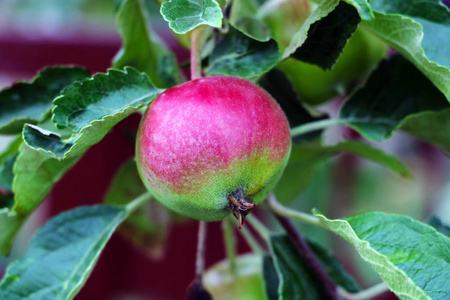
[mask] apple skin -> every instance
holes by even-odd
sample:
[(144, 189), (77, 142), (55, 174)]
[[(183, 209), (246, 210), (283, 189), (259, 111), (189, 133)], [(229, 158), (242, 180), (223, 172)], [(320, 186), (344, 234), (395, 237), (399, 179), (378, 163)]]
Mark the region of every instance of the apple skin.
[(231, 212), (230, 195), (240, 191), (246, 201), (257, 204), (264, 200), (274, 187), (281, 175), (289, 157), (291, 145), (290, 131), (287, 119), (277, 102), (265, 91), (253, 83), (240, 78), (223, 76), (215, 76), (196, 79), (171, 88), (159, 95), (150, 105), (141, 122), (138, 133), (136, 152), (138, 170), (148, 190), (156, 199), (169, 208), (181, 214), (198, 220), (211, 221), (223, 219)]
[(203, 275), (203, 284), (213, 297), (214, 300), (267, 300), (263, 276), (262, 263), (262, 257), (252, 254), (247, 254), (236, 257), (236, 269), (234, 275), (230, 270), (228, 260), (223, 261), (216, 264), (209, 268)]

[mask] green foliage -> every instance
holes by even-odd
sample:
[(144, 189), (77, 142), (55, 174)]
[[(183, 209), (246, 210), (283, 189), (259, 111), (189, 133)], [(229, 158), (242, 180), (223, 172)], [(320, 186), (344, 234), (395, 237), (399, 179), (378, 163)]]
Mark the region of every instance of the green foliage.
[(25, 255), (10, 265), (4, 277), (0, 283), (0, 298), (5, 300), (28, 299), (73, 299), (85, 282), (92, 271), (102, 251), (115, 229), (126, 217), (128, 213), (128, 209), (111, 206), (94, 206), (92, 207), (81, 207), (61, 214), (53, 218), (37, 231)]
[(377, 212), (364, 213), (340, 220), (330, 220), (318, 212), (314, 212), (329, 229), (340, 235), (353, 245), (361, 257), (373, 267), (388, 286), (394, 292), (402, 299), (447, 299), (450, 294), (450, 262), (448, 254), (450, 247), (450, 239), (429, 226), (402, 215), (393, 215)]
[(277, 64), (279, 57), (279, 52), (276, 41), (272, 40), (265, 42), (261, 42), (253, 39), (247, 36), (230, 26), (228, 34), (225, 37), (214, 49), (209, 59), (209, 68), (206, 73), (209, 75), (223, 75), (234, 76), (244, 78), (251, 78), (262, 74), (268, 71)]
[[(309, 299), (314, 300), (323, 298), (323, 288), (312, 275), (299, 253), (296, 247), (288, 237), (284, 235), (275, 235), (270, 237), (270, 243), (272, 258), (276, 272), (278, 276), (278, 281), (273, 279), (274, 275), (270, 264), (271, 260), (265, 259), (264, 263), (266, 280), (266, 286), (269, 290), (269, 299)], [(327, 251), (316, 243), (309, 242), (309, 245), (333, 281), (351, 292), (357, 292), (359, 289), (351, 276), (346, 273), (338, 261)], [(278, 285), (278, 298), (273, 297), (275, 288), (272, 285)]]
[(285, 59), (292, 55), (294, 52), (304, 44), (308, 36), (308, 33), (312, 25), (316, 22), (324, 18), (336, 8), (339, 4), (339, 0), (327, 0), (321, 2), (315, 10), (311, 12), (310, 16), (308, 18), (304, 23), (298, 32), (293, 36), (289, 45), (285, 50), (283, 54), (282, 53), (282, 58)]
[(133, 113), (138, 111), (153, 100), (162, 91), (154, 87), (146, 75), (131, 68), (125, 68), (124, 72), (112, 68), (105, 74), (100, 73), (82, 82), (76, 82), (65, 89), (61, 96), (54, 100), (53, 120), (59, 128), (71, 128), (74, 132), (68, 139), (61, 139), (57, 133), (45, 131), (41, 128), (28, 126), (24, 132), (24, 141), (31, 148), (53, 154), (56, 158), (61, 159), (78, 156), (82, 154), (91, 146), (99, 142), (110, 129), (121, 120)]
[[(431, 23), (425, 20), (421, 22), (426, 25), (423, 26), (412, 19), (399, 14), (394, 14), (375, 12), (375, 19), (371, 21), (363, 21), (362, 26), (366, 28), (383, 40), (413, 63), (424, 75), (428, 77), (437, 88), (444, 93), (445, 97), (450, 101), (450, 69), (447, 60), (449, 56), (445, 52), (448, 47), (448, 27), (449, 22), (443, 23)], [(423, 13), (427, 13), (431, 9), (436, 9), (435, 5), (426, 5), (426, 9), (423, 9)], [(427, 42), (423, 41), (425, 27), (427, 31)], [(408, 11), (413, 1), (408, 1)], [(438, 9), (445, 10), (445, 6)], [(421, 9), (413, 9), (417, 11)]]
[(215, 27), (221, 27), (223, 15), (219, 4), (214, 0), (195, 0), (191, 1), (185, 0), (171, 0), (164, 3), (161, 7), (161, 13), (165, 20), (169, 22), (169, 26), (175, 33), (184, 34), (203, 24)]
[(15, 203), (12, 210), (22, 215), (30, 214), (41, 202), (50, 191), (55, 183), (61, 178), (63, 174), (75, 164), (78, 158), (73, 158), (62, 161), (56, 159), (42, 152), (33, 150), (26, 146), (23, 146), (20, 151), (14, 167), (14, 177), (13, 190), (15, 194)]
[[(374, 162), (407, 179), (413, 178), (412, 172), (398, 159), (368, 144), (348, 140), (329, 146), (322, 142), (323, 130), (330, 126), (342, 125), (351, 127), (369, 141), (382, 142), (400, 130), (437, 146), (450, 156), (450, 10), (439, 0), (330, 0), (316, 1), (288, 0), (284, 1), (234, 0), (232, 4), (223, 0), (169, 0), (156, 9), (176, 34), (186, 34), (180, 39), (189, 39), (191, 30), (198, 30), (198, 41), (191, 54), (201, 59), (201, 68), (209, 75), (226, 75), (250, 79), (257, 82), (275, 98), (287, 115), (294, 143), (288, 165), (274, 192), (282, 204), (291, 201), (306, 190), (318, 168), (341, 153), (349, 153)], [(0, 92), (0, 134), (14, 135), (13, 140), (0, 154), (0, 255), (7, 255), (20, 228), (60, 179), (85, 153), (89, 147), (101, 141), (113, 126), (134, 112), (141, 113), (163, 90), (179, 84), (184, 80), (180, 68), (189, 63), (178, 64), (173, 52), (160, 41), (150, 27), (144, 4), (141, 0), (117, 1), (116, 22), (123, 44), (113, 61), (114, 68), (89, 78), (87, 69), (72, 67), (51, 67), (43, 70), (30, 82), (20, 82)], [(85, 283), (105, 245), (116, 229), (153, 258), (163, 253), (169, 225), (174, 216), (146, 194), (133, 159), (124, 164), (114, 178), (104, 199), (105, 205), (77, 208), (53, 218), (36, 233), (24, 257), (10, 264), (0, 284), (0, 299), (73, 299)], [(434, 228), (405, 216), (373, 212), (332, 220), (314, 210), (315, 216), (289, 211), (288, 215), (329, 230), (345, 238), (400, 299), (448, 299), (450, 294), (449, 226), (434, 217), (429, 222)], [(321, 299), (323, 286), (313, 276), (291, 240), (286, 235), (270, 235), (268, 240), (269, 252), (238, 259), (237, 270), (250, 270), (254, 276), (248, 284), (258, 289), (255, 293), (245, 287), (247, 277), (237, 283), (244, 283), (243, 290), (227, 283), (232, 271), (226, 261), (218, 265), (220, 294), (235, 293), (244, 298), (255, 295), (269, 299)], [(309, 246), (335, 284), (350, 293), (357, 293), (360, 289), (329, 251), (308, 240)], [(337, 118), (333, 119), (309, 106), (321, 104), (338, 96), (346, 98)], [(320, 189), (333, 189), (339, 193), (345, 188), (323, 180)], [(387, 47), (393, 47), (399, 54), (384, 60)], [(337, 214), (334, 209), (342, 204), (327, 203), (326, 210)], [(323, 109), (337, 110), (341, 102), (336, 101)], [(428, 156), (419, 162), (432, 166)], [(231, 258), (234, 247), (227, 245)], [(363, 200), (372, 201), (367, 195)]]
[(44, 119), (46, 114), (51, 109), (53, 99), (58, 96), (63, 88), (75, 81), (84, 79), (89, 76), (89, 72), (85, 69), (76, 67), (50, 67), (39, 72), (32, 82), (20, 82), (0, 92), (0, 134), (16, 134), (21, 132), (22, 128), (25, 123), (31, 123), (35, 124)]
[[(433, 111), (437, 112), (450, 108), (449, 104), (446, 100), (444, 95), (418, 70), (409, 62), (400, 56), (395, 56), (382, 62), (377, 69), (371, 75), (364, 86), (356, 91), (345, 104), (342, 108), (339, 116), (346, 121), (366, 138), (373, 141), (381, 141), (390, 137), (394, 131), (398, 129), (401, 125), (402, 120), (409, 116), (413, 115), (417, 117), (421, 113)], [(449, 135), (443, 138), (448, 139)], [(419, 126), (416, 122), (415, 127)]]
[(16, 213), (12, 212), (7, 208), (2, 208), (0, 211), (0, 228), (3, 228), (0, 232), (0, 255), (5, 256), (9, 254), (11, 250), (15, 236), (21, 227), (26, 218), (27, 217), (19, 215)]
[(0, 208), (11, 208), (13, 204), (13, 196), (14, 196), (12, 187), (14, 175), (13, 171), (13, 167), (18, 155), (19, 148), (22, 143), (22, 138), (17, 138), (16, 140), (10, 143), (4, 152), (0, 154)]
[(170, 68), (167, 70), (157, 67), (161, 64), (168, 66), (176, 64), (174, 54), (166, 49), (162, 44), (155, 41), (147, 25), (147, 19), (140, 0), (124, 0), (121, 4), (116, 16), (118, 29), (122, 38), (123, 45), (121, 50), (117, 54), (113, 62), (113, 67), (120, 69), (127, 66), (136, 68), (138, 70), (146, 73), (154, 84), (159, 87), (170, 87), (176, 84), (181, 83), (181, 79), (176, 68)]
[(419, 114), (409, 116), (402, 121), (399, 127), (401, 130), (433, 144), (439, 147), (450, 157), (450, 108), (437, 112), (423, 112)]
[(291, 54), (291, 57), (311, 64), (315, 64), (326, 70), (332, 68), (344, 48), (348, 40), (356, 29), (361, 20), (356, 9), (351, 5), (341, 1), (336, 8), (325, 17), (317, 21), (311, 25), (308, 31), (308, 35), (305, 41), (295, 52)]
[(398, 1), (376, 0), (371, 2), (372, 8), (377, 11), (388, 14), (400, 14), (408, 16), (421, 25), (423, 29), (423, 37), (421, 46), (428, 58), (432, 61), (444, 66), (448, 69), (450, 68), (450, 41), (448, 37), (450, 34), (450, 10), (439, 0), (411, 1)]

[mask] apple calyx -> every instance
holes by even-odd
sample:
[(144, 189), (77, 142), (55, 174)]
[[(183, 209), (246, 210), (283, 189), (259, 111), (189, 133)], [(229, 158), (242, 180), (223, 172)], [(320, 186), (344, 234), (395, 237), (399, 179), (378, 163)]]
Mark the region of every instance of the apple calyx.
[(232, 212), (234, 216), (239, 222), (239, 229), (241, 229), (244, 224), (245, 218), (251, 211), (255, 206), (255, 204), (250, 202), (245, 199), (244, 194), (242, 189), (239, 189), (234, 192), (230, 193), (227, 198), (230, 204)]

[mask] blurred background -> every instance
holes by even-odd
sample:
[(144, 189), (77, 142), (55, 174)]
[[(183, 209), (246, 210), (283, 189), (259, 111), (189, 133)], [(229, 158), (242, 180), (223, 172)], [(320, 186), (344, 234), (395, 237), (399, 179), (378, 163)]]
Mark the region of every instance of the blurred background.
[[(450, 161), (440, 150), (405, 134), (397, 133), (391, 139), (376, 146), (397, 157), (411, 169), (414, 175), (413, 180), (406, 180), (377, 165), (346, 153), (309, 167), (309, 185), (295, 196), (290, 206), (307, 212), (316, 207), (330, 218), (338, 218), (365, 211), (373, 210), (404, 214), (425, 222), (433, 215), (438, 215), (442, 220), (450, 225)], [(115, 27), (115, 11), (119, 1), (109, 0), (0, 0), (0, 88), (6, 87), (19, 80), (31, 80), (39, 70), (51, 65), (79, 65), (88, 68), (92, 73), (105, 72), (121, 45), (120, 38)], [(75, 299), (145, 299), (160, 300), (183, 299), (186, 289), (194, 275), (197, 222), (182, 220), (171, 226), (162, 256), (157, 259), (148, 255), (117, 234), (112, 237), (87, 283)], [(32, 216), (20, 233), (10, 257), (0, 259), (0, 278), (8, 263), (23, 254), (34, 231), (50, 217), (77, 206), (100, 203), (114, 175), (122, 163), (134, 156), (134, 136), (140, 120), (140, 115), (133, 115), (118, 124), (99, 144), (92, 147), (84, 157), (57, 184), (47, 199)], [(304, 225), (298, 225), (301, 231), (334, 251), (347, 270), (356, 277), (361, 287), (367, 287), (379, 282), (379, 277), (363, 262), (346, 243), (322, 230)], [(189, 58), (187, 50), (178, 46), (175, 39), (159, 14), (157, 5), (152, 1), (143, 0), (154, 30), (170, 49), (176, 53), (179, 63)], [(225, 258), (220, 222), (208, 223), (207, 266)], [(326, 131), (324, 143), (332, 144), (346, 138), (360, 139), (359, 135), (349, 129), (335, 128)], [(339, 103), (335, 101), (319, 106), (319, 110), (333, 116), (337, 114)], [(8, 145), (12, 138), (0, 135), (0, 152)], [(250, 250), (244, 240), (238, 238), (238, 249), (242, 253)], [(273, 222), (261, 209), (257, 214), (269, 222)], [(396, 299), (387, 294), (378, 299)]]

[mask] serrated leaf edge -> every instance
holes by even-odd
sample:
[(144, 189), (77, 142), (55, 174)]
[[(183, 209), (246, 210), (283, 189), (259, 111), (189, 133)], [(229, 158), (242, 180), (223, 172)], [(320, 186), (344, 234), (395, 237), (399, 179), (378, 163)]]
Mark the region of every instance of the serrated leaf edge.
[[(392, 292), (399, 296), (405, 296), (413, 300), (432, 300), (426, 293), (424, 290), (417, 286), (407, 274), (390, 262), (387, 257), (370, 247), (370, 242), (362, 240), (359, 238), (347, 220), (332, 220), (328, 219), (318, 211), (315, 208), (312, 213), (317, 217), (330, 229), (345, 239), (354, 246), (361, 258), (376, 268), (377, 267), (384, 269), (387, 269), (384, 265), (370, 259), (369, 256), (375, 257), (391, 267), (394, 272), (389, 272), (389, 274), (397, 274), (403, 281), (401, 282), (406, 282), (415, 289), (422, 298), (416, 298), (416, 295), (411, 295), (405, 292), (402, 292), (393, 287), (394, 283), (385, 280), (386, 276), (377, 272)], [(341, 234), (338, 232), (347, 232), (341, 229), (343, 228), (347, 229), (349, 233)]]
[[(93, 127), (95, 127), (97, 123), (102, 123), (110, 118), (113, 118), (118, 116), (123, 115), (122, 119), (128, 116), (132, 113), (137, 111), (147, 104), (140, 103), (136, 106), (130, 105), (120, 110), (96, 120), (91, 121), (88, 125), (80, 129), (79, 132), (74, 133), (71, 138), (67, 139), (65, 143), (71, 142), (73, 144), (68, 151), (64, 153), (63, 158), (51, 152), (56, 159), (61, 160), (72, 157), (71, 152), (75, 149), (79, 147), (77, 143), (82, 138), (84, 133)], [(129, 67), (126, 67), (122, 70), (116, 69), (114, 68), (108, 69), (107, 73), (101, 73), (97, 74), (90, 78), (84, 81), (93, 81), (97, 78), (102, 78), (107, 77), (116, 72), (121, 73), (127, 75), (131, 72), (142, 76), (146, 76), (150, 83), (151, 81), (147, 74), (143, 72), (140, 72), (133, 68)], [(56, 104), (52, 112), (54, 113), (58, 106), (57, 105), (58, 101), (64, 97), (64, 89), (62, 95), (54, 99), (54, 104)], [(30, 148), (47, 153), (50, 152), (39, 147), (30, 147)], [(155, 87), (157, 94), (163, 92), (165, 89), (159, 89)], [(148, 97), (150, 95), (146, 95), (134, 101), (135, 103), (140, 99)], [(74, 84), (80, 85), (83, 83), (81, 82), (77, 82)], [(100, 141), (104, 136), (103, 136), (96, 143)], [(52, 123), (53, 121), (54, 114), (52, 117)]]
[[(376, 14), (380, 14), (384, 17), (394, 17), (411, 23), (411, 25), (420, 29), (420, 34), (415, 36), (414, 45), (417, 49), (413, 47), (404, 47), (394, 41), (391, 42), (385, 38), (363, 22), (360, 22), (362, 26), (385, 42), (391, 45), (400, 53), (405, 56), (410, 61), (443, 93), (450, 102), (450, 85), (445, 84), (440, 81), (438, 86), (434, 80), (428, 77), (427, 73), (433, 73), (438, 75), (438, 77), (445, 77), (450, 78), (450, 69), (435, 62), (428, 59), (422, 47), (422, 42), (424, 34), (422, 25), (411, 18), (400, 14), (389, 14), (375, 11)], [(441, 76), (434, 68), (438, 68), (440, 72), (444, 72), (448, 76)], [(420, 58), (424, 60), (422, 64)]]
[[(201, 0), (202, 2), (202, 13), (199, 17), (202, 21), (196, 24), (185, 30), (179, 30), (175, 27), (174, 22), (176, 21), (172, 21), (166, 18), (166, 15), (161, 11), (173, 2), (175, 0), (171, 0), (164, 2), (161, 6), (160, 13), (164, 19), (164, 20), (168, 22), (169, 26), (175, 33), (180, 34), (185, 34), (189, 32), (202, 25), (208, 25), (212, 27), (220, 28), (222, 24), (217, 24), (210, 22), (206, 21), (203, 17), (204, 12), (206, 11), (203, 9), (205, 2), (205, 0)], [(219, 4), (218, 4), (216, 0), (211, 0), (209, 1), (213, 2), (220, 13), (221, 18), (221, 22), (219, 23), (222, 23), (223, 18), (223, 14)]]
[[(302, 25), (300, 29), (292, 36), (290, 44), (285, 48), (284, 52), (281, 56), (281, 60), (287, 59), (289, 57), (299, 48), (303, 45), (307, 38), (309, 29), (310, 29), (311, 25), (320, 20), (324, 18), (334, 10), (338, 5), (340, 0), (322, 0), (316, 8), (308, 17)], [(319, 11), (319, 9), (324, 6), (328, 6), (326, 12)]]

